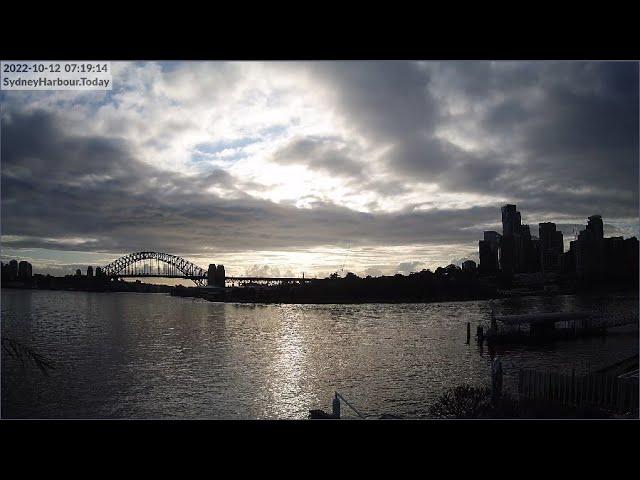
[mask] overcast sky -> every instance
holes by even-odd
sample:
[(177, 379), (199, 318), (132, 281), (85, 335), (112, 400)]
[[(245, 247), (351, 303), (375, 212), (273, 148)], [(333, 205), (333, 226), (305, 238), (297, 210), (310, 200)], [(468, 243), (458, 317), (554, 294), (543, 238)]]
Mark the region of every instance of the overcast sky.
[(477, 243), (485, 229), (500, 230), (500, 205), (515, 202), (535, 236), (538, 222), (555, 221), (568, 242), (591, 214), (603, 215), (606, 235), (638, 235), (638, 63), (629, 62), (392, 62), (113, 62), (113, 91), (1, 92), (2, 230), (2, 259), (30, 259), (36, 273), (69, 274), (78, 266), (103, 265), (129, 251), (153, 250), (182, 255), (204, 268), (210, 263), (224, 263), (229, 275), (251, 274), (324, 276), (341, 269), (363, 275), (406, 273), (477, 257)]

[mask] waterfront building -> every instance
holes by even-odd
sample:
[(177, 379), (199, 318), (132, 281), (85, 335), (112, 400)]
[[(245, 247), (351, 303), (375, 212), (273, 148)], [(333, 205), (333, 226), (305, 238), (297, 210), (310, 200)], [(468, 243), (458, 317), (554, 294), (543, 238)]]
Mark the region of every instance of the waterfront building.
[(588, 218), (588, 222), (586, 228), (591, 234), (593, 239), (599, 242), (603, 240), (604, 236), (603, 227), (603, 223), (601, 215), (593, 215)]
[(9, 262), (8, 271), (8, 280), (13, 281), (17, 280), (18, 276), (18, 264), (17, 260), (14, 259)]
[(484, 239), (479, 241), (479, 256), (480, 264), (479, 269), (481, 273), (496, 274), (499, 269), (499, 258), (500, 244), (502, 236), (498, 233), (494, 231), (484, 231)]
[(21, 281), (30, 281), (32, 277), (32, 266), (29, 262), (23, 261), (19, 261), (18, 267), (17, 278)]
[(87, 269), (87, 277), (93, 277), (93, 268), (92, 266), (88, 266)]
[(541, 267), (543, 272), (559, 272), (561, 268), (560, 261), (561, 256), (564, 252), (564, 242), (562, 232), (556, 230), (556, 224), (551, 222), (539, 223), (539, 241), (540, 259)]
[(525, 251), (530, 248), (531, 237), (528, 225), (521, 225), (521, 213), (516, 210), (516, 205), (508, 204), (501, 207), (502, 223), (503, 230), (500, 251), (500, 269), (507, 274), (512, 274), (518, 272), (522, 272), (526, 270), (527, 261)]
[(516, 209), (516, 205), (508, 204), (501, 207), (502, 220), (503, 234), (502, 232), (503, 237), (507, 236), (511, 236), (515, 235), (520, 232), (521, 221), (521, 217), (520, 213)]

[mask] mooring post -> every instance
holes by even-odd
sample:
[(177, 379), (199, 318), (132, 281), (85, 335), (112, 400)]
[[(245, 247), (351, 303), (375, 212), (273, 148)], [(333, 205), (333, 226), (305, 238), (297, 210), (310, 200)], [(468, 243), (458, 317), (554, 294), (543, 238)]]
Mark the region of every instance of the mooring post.
[(494, 406), (496, 406), (501, 396), (502, 390), (503, 376), (502, 365), (499, 357), (497, 355), (492, 362), (492, 402)]
[(467, 322), (467, 333), (466, 344), (469, 344), (470, 342), (470, 335), (471, 329), (470, 322)]
[(338, 397), (338, 393), (336, 391), (332, 403), (332, 416), (337, 419), (340, 419), (340, 401)]

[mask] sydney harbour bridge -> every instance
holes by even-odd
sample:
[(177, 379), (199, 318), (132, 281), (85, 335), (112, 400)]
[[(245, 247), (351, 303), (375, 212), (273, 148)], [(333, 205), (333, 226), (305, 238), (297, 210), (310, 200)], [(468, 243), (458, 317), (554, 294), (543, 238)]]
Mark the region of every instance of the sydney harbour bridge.
[(161, 252), (144, 251), (127, 254), (117, 259), (105, 266), (96, 268), (96, 275), (104, 276), (112, 278), (134, 278), (145, 277), (168, 278), (182, 278), (191, 280), (199, 287), (225, 287), (227, 283), (234, 285), (259, 284), (271, 285), (281, 283), (299, 283), (308, 282), (312, 279), (301, 277), (259, 277), (255, 276), (227, 277), (223, 265), (210, 264), (206, 270), (179, 256)]

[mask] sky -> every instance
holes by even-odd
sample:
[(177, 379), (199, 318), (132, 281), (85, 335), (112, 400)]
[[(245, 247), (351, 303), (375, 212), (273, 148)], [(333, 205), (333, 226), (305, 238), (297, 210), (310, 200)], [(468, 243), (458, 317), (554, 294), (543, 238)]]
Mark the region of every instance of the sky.
[(336, 271), (361, 275), (403, 274), (478, 258), (478, 243), (484, 230), (500, 230), (500, 206), (514, 202), (536, 236), (538, 222), (553, 221), (564, 234), (566, 246), (593, 213), (603, 215), (606, 235), (638, 236), (639, 75), (637, 62), (346, 61), (286, 62), (112, 62), (113, 91), (1, 91), (1, 258), (31, 261), (35, 273), (70, 274), (78, 267), (104, 265), (129, 252), (152, 250), (180, 255), (206, 269), (209, 263), (224, 264), (228, 275), (299, 275), (324, 277)]

